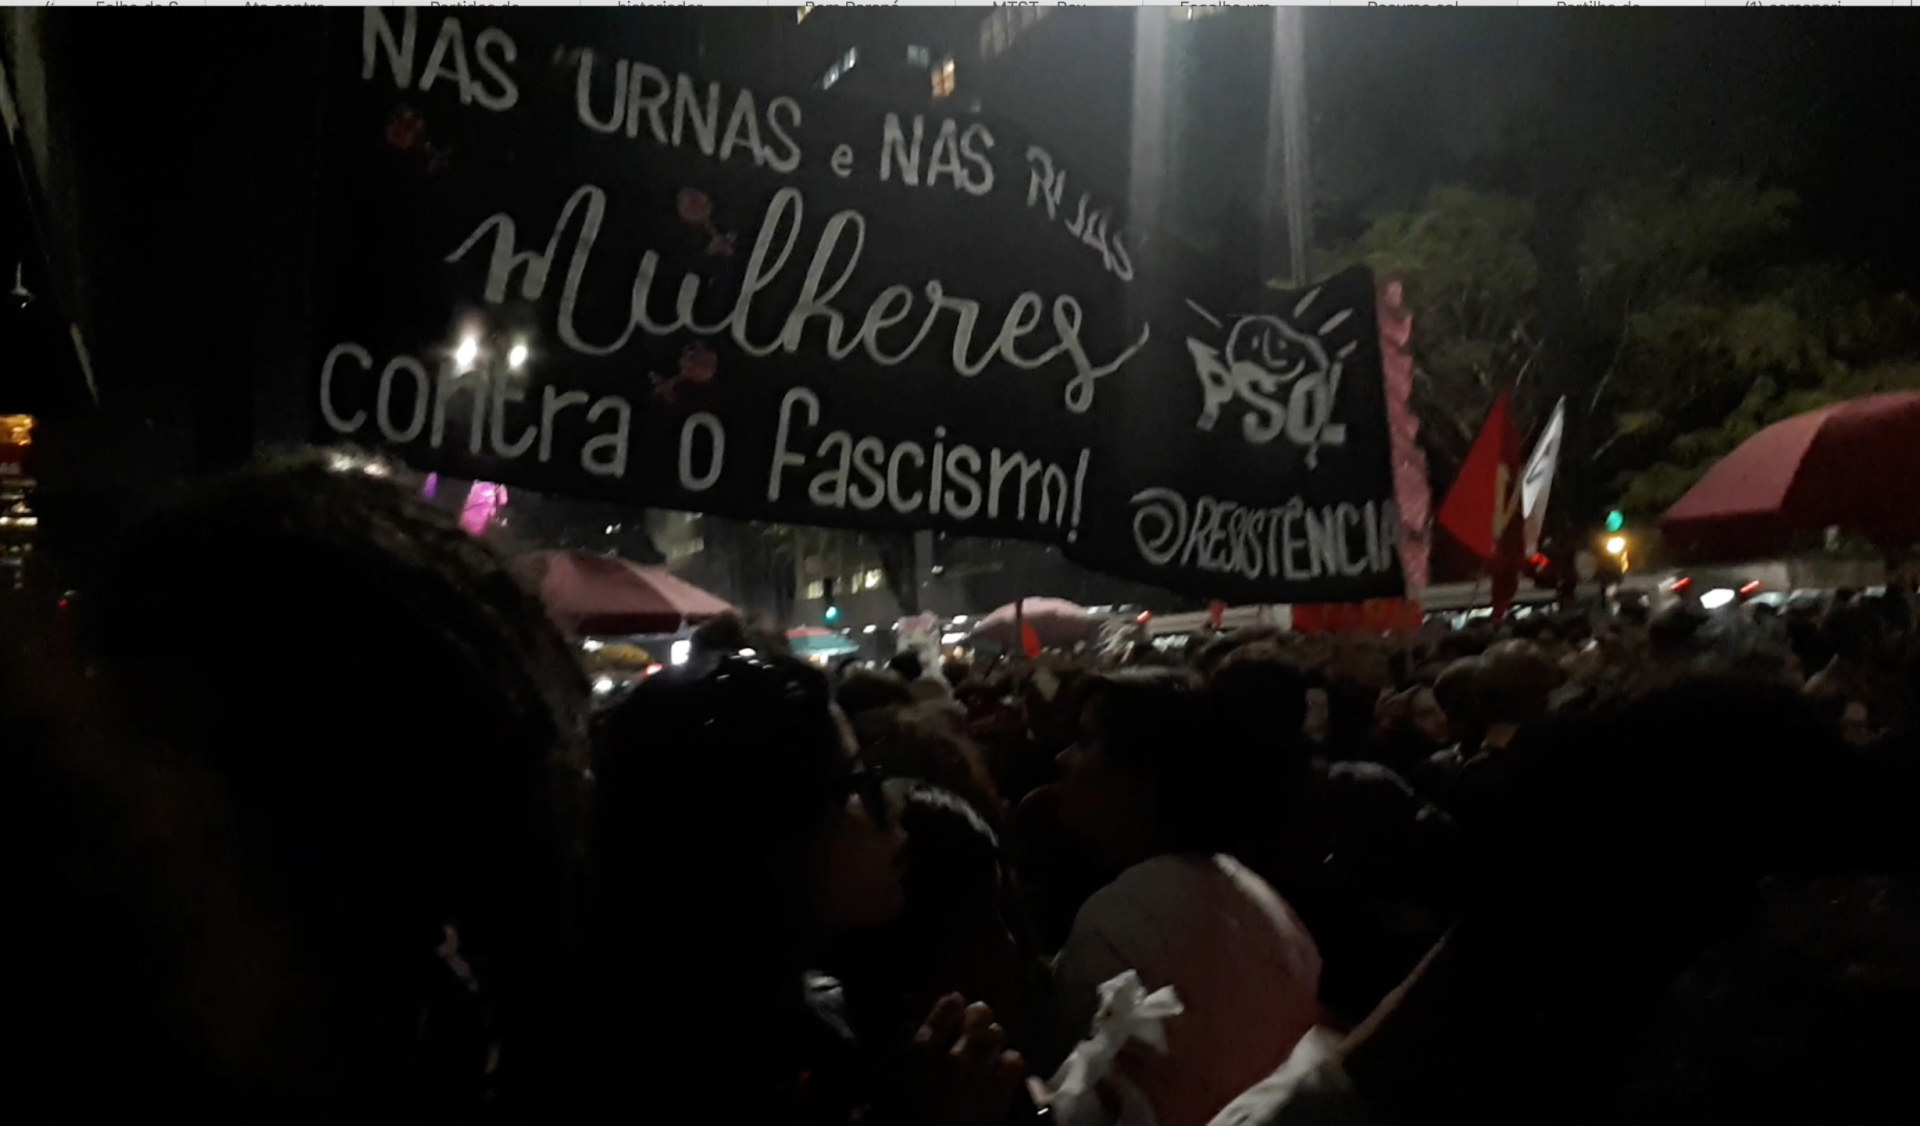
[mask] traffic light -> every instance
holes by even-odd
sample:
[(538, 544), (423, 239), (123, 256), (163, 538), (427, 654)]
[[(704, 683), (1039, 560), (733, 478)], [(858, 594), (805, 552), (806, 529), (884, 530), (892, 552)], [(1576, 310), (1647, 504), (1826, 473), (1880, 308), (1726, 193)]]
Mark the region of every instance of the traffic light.
[(1619, 510), (1612, 510), (1607, 513), (1605, 524), (1605, 530), (1610, 533), (1619, 532), (1624, 528), (1624, 513)]
[(836, 622), (840, 615), (840, 611), (836, 605), (828, 604), (824, 612), (824, 620), (829, 623)]
[(836, 603), (836, 593), (837, 579), (829, 577), (823, 580), (823, 599), (825, 603), (824, 620), (830, 624), (836, 622), (841, 614)]

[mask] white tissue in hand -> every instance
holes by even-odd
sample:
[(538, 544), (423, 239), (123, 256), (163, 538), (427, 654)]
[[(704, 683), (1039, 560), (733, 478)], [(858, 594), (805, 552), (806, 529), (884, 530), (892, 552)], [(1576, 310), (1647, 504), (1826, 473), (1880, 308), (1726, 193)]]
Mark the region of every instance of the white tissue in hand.
[[(1168, 1051), (1163, 1021), (1185, 1011), (1172, 986), (1147, 993), (1136, 971), (1127, 970), (1099, 986), (1101, 1002), (1088, 1038), (1076, 1047), (1050, 1081), (1053, 1097), (1048, 1104), (1057, 1121), (1068, 1123), (1094, 1121), (1102, 1117), (1096, 1091), (1110, 1076), (1114, 1064), (1129, 1041), (1139, 1040), (1163, 1055)], [(1137, 1094), (1128, 1083), (1116, 1082), (1126, 1103), (1136, 1102)], [(1131, 1107), (1123, 1119), (1135, 1119), (1139, 1108)]]

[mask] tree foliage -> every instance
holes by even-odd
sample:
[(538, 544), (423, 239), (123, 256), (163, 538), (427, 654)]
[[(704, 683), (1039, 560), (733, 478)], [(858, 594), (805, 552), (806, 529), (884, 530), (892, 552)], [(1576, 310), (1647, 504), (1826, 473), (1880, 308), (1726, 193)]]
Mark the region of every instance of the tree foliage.
[(1767, 377), (1756, 380), (1741, 403), (1720, 423), (1684, 433), (1672, 441), (1668, 458), (1639, 471), (1626, 474), (1622, 482), (1621, 504), (1630, 511), (1652, 514), (1662, 512), (1678, 500), (1712, 464), (1770, 425), (1805, 412), (1865, 395), (1888, 391), (1920, 390), (1920, 362), (1892, 362), (1860, 370), (1841, 368), (1817, 386), (1788, 390)]
[(1367, 263), (1380, 275), (1401, 279), (1415, 314), (1415, 348), (1418, 365), (1414, 404), (1421, 417), (1427, 440), (1441, 465), (1454, 466), (1462, 459), (1499, 387), (1523, 382), (1539, 352), (1537, 295), (1538, 269), (1528, 243), (1534, 219), (1532, 204), (1520, 199), (1457, 187), (1434, 188), (1418, 208), (1379, 216), (1358, 241), (1335, 258)]
[[(1802, 258), (1794, 241), (1794, 195), (1744, 179), (1672, 177), (1627, 183), (1591, 197), (1581, 218), (1580, 293), (1585, 332), (1611, 358), (1570, 392), (1570, 407), (1591, 419), (1592, 446), (1561, 472), (1586, 473), (1635, 513), (1653, 515), (1687, 488), (1718, 457), (1758, 429), (1794, 412), (1870, 391), (1913, 385), (1920, 367), (1902, 362), (1920, 345), (1920, 316), (1906, 296), (1880, 294), (1859, 273)], [(1415, 208), (1379, 215), (1359, 239), (1333, 256), (1402, 279), (1415, 317), (1416, 398), (1437, 479), (1457, 466), (1498, 390), (1512, 387), (1522, 426), (1540, 423), (1552, 404), (1534, 369), (1541, 347), (1539, 273), (1532, 249), (1532, 205), (1517, 197), (1459, 187), (1434, 188)]]

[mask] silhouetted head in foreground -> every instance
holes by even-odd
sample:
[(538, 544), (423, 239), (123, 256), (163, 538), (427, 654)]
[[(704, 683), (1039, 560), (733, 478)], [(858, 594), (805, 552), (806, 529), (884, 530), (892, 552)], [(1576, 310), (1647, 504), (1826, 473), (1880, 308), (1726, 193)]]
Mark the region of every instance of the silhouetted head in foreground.
[(1612, 1121), (1623, 1123), (1684, 1122), (1778, 1123), (1915, 1121), (1920, 1118), (1920, 1091), (1910, 1081), (1911, 1046), (1920, 1042), (1920, 893), (1910, 879), (1870, 875), (1805, 875), (1770, 882), (1751, 921), (1730, 940), (1706, 954), (1675, 981), (1640, 1042)]
[(128, 737), (154, 758), (207, 774), (240, 855), (252, 908), (283, 930), (311, 1012), (299, 1066), (330, 1098), (352, 1102), (377, 1089), (385, 1106), (440, 1105), (484, 1088), (497, 1027), (479, 1008), (511, 1007), (547, 947), (560, 912), (555, 815), (573, 775), (586, 697), (582, 676), (565, 642), (494, 552), (423, 501), (382, 463), (316, 451), (205, 482), (137, 527), (121, 550), (99, 603), (98, 638), (106, 684), (122, 704)]
[[(897, 919), (902, 907), (903, 837), (881, 775), (861, 764), (823, 673), (793, 658), (727, 656), (708, 669), (687, 668), (653, 677), (604, 718), (594, 740), (594, 789), (587, 844), (595, 879), (596, 912), (577, 1018), (576, 1080), (564, 1094), (594, 1106), (602, 1084), (630, 1088), (629, 1062), (643, 1053), (690, 1089), (725, 1088), (735, 1110), (778, 1114), (782, 1090), (804, 1068), (802, 1046), (809, 1026), (802, 996), (802, 973), (830, 938)], [(664, 1031), (647, 1013), (671, 1020), (671, 1035)]]

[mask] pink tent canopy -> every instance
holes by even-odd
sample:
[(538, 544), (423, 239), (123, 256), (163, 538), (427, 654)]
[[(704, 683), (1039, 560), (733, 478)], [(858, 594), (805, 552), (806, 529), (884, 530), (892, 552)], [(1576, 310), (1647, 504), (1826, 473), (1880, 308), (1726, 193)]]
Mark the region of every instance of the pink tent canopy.
[(670, 573), (665, 567), (643, 566), (620, 557), (579, 551), (548, 551), (520, 558), (515, 568), (538, 594), (553, 620), (572, 636), (675, 633), (685, 623), (708, 619), (732, 611), (731, 605)]
[[(1024, 600), (1024, 619), (1045, 646), (1066, 646), (1098, 637), (1104, 619), (1065, 599), (1036, 597)], [(975, 625), (971, 636), (995, 642), (1009, 649), (1020, 646), (1015, 604), (1009, 603), (993, 611)]]

